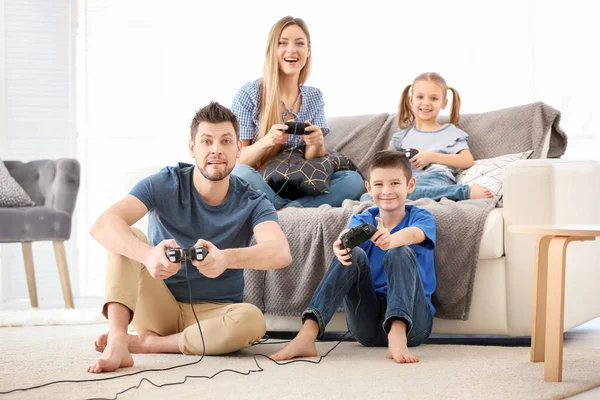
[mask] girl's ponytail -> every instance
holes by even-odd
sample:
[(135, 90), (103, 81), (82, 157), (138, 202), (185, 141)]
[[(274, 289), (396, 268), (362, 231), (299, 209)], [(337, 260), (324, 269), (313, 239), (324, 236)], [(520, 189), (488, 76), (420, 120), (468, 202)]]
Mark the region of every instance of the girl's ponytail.
[(406, 86), (401, 95), (400, 101), (398, 109), (398, 124), (399, 128), (404, 129), (409, 127), (413, 125), (414, 121), (414, 115), (410, 107), (409, 94), (410, 88), (413, 86), (411, 85)]
[(451, 87), (448, 86), (448, 90), (452, 91), (453, 98), (452, 99), (452, 105), (450, 118), (450, 122), (456, 126), (457, 128), (459, 125), (460, 111), (460, 107), (461, 103), (460, 96), (458, 92), (455, 88)]

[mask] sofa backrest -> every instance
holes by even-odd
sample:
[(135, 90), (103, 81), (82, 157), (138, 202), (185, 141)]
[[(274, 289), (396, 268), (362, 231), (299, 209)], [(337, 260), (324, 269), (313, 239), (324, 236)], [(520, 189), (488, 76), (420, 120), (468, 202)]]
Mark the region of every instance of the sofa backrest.
[[(533, 150), (532, 158), (557, 158), (563, 155), (566, 149), (567, 137), (560, 127), (560, 112), (545, 104), (540, 102), (478, 114), (461, 114), (459, 125), (469, 136), (469, 146), (476, 160)], [(328, 122), (331, 133), (325, 137), (326, 148), (330, 151), (340, 151), (351, 159), (364, 171), (369, 160), (375, 152), (388, 148), (392, 135), (399, 130), (395, 114), (384, 114), (329, 118)], [(440, 123), (448, 122), (448, 117), (441, 117)]]

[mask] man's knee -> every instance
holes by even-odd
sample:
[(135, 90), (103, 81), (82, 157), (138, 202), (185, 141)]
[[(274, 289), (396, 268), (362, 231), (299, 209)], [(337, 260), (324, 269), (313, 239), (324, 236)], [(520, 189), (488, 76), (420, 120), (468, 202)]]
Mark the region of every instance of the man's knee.
[(252, 304), (248, 303), (240, 303), (239, 307), (236, 311), (236, 318), (241, 330), (247, 332), (249, 337), (260, 339), (266, 334), (266, 322), (263, 314), (259, 308)]
[(145, 243), (148, 243), (148, 239), (145, 233), (143, 232), (139, 229), (134, 227), (130, 227), (130, 228), (132, 232), (137, 238)]

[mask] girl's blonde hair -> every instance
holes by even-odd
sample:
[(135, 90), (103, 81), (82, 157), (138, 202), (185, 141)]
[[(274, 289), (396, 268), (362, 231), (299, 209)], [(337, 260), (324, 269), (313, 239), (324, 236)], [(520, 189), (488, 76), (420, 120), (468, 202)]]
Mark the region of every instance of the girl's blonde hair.
[(431, 81), (438, 84), (442, 87), (444, 99), (446, 98), (446, 91), (448, 90), (452, 91), (453, 98), (452, 103), (450, 120), (455, 126), (459, 127), (459, 113), (461, 100), (458, 91), (454, 88), (448, 86), (444, 78), (435, 72), (427, 72), (416, 77), (411, 85), (406, 86), (401, 95), (398, 111), (398, 126), (402, 129), (408, 128), (414, 124), (415, 118), (410, 106), (410, 88), (418, 81)]
[[(275, 23), (271, 29), (269, 34), (264, 64), (264, 70), (263, 77), (260, 84), (259, 119), (260, 124), (257, 139), (258, 140), (265, 136), (269, 131), (272, 125), (278, 123), (282, 123), (282, 115), (279, 82), (279, 63), (278, 56), (279, 40), (282, 32), (287, 26), (296, 25), (301, 28), (306, 36), (309, 50), (311, 45), (310, 34), (306, 24), (302, 19), (286, 16)], [(258, 163), (258, 168), (262, 167), (269, 160), (282, 149), (283, 145), (276, 145), (268, 152), (262, 156)], [(304, 84), (309, 75), (311, 67), (311, 56), (309, 55), (305, 65), (300, 72), (298, 85)]]

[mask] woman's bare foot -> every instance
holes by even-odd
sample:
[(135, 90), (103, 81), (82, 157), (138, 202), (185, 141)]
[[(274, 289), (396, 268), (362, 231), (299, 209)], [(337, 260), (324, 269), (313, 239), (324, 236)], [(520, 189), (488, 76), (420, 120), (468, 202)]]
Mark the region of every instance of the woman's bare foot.
[[(150, 344), (149, 342), (154, 338), (160, 336), (153, 332), (149, 331), (139, 335), (134, 335), (128, 334), (127, 337), (128, 349), (130, 353), (146, 353), (150, 352), (149, 348)], [(103, 352), (107, 346), (108, 338), (108, 333), (104, 333), (99, 336), (94, 343), (95, 350), (99, 352)]]
[(126, 334), (118, 334), (116, 335), (111, 335), (110, 340), (107, 338), (106, 344), (101, 357), (96, 362), (96, 363), (88, 368), (88, 372), (91, 373), (112, 372), (120, 368), (130, 367), (134, 365), (134, 361), (128, 349), (128, 339)]
[(476, 184), (474, 184), (469, 186), (469, 193), (470, 199), (478, 199), (493, 198), (493, 193), (488, 189)]
[(270, 356), (273, 360), (280, 361), (289, 360), (296, 357), (313, 357), (318, 355), (315, 343), (313, 337), (300, 333), (282, 349), (278, 352)]
[(406, 326), (404, 322), (400, 320), (395, 320), (392, 324), (388, 337), (388, 351), (385, 357), (391, 359), (398, 363), (415, 363), (419, 362), (418, 357), (414, 356), (408, 349), (407, 345)]

